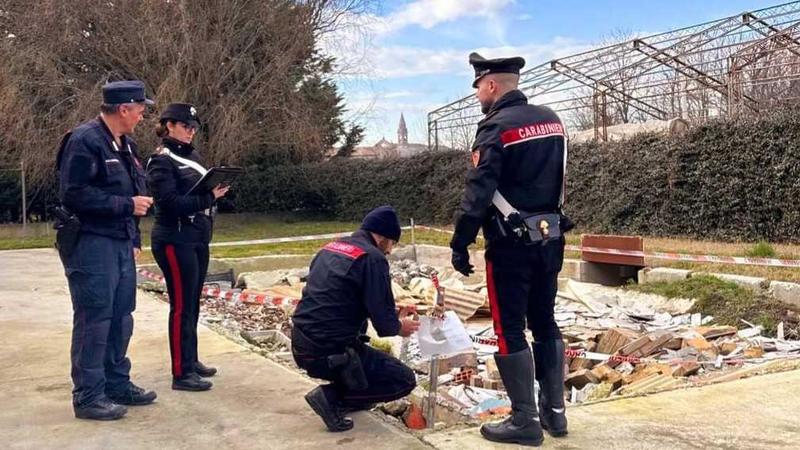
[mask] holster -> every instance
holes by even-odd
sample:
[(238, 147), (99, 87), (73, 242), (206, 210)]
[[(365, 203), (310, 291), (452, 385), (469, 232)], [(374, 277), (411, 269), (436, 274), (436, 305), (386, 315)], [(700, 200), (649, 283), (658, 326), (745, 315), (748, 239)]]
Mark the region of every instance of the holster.
[[(319, 378), (332, 379), (317, 373), (312, 373), (311, 367), (322, 365), (326, 366), (328, 375), (333, 374), (338, 375), (347, 388), (353, 390), (363, 390), (367, 388), (368, 384), (358, 352), (358, 348), (368, 342), (369, 338), (365, 336), (359, 336), (350, 344), (344, 346), (343, 353), (341, 347), (335, 348), (320, 345), (309, 338), (296, 325), (292, 331), (292, 351), (296, 360), (301, 367), (307, 368), (310, 376)], [(305, 360), (305, 364), (300, 363)]]
[(343, 382), (348, 389), (358, 391), (367, 389), (368, 383), (360, 358), (354, 347), (348, 346), (343, 354), (334, 354), (327, 357), (328, 366), (333, 371), (338, 372)]
[(560, 223), (561, 215), (557, 213), (550, 213), (546, 214), (541, 214), (523, 215), (523, 219), (528, 237), (527, 244), (534, 244), (541, 243), (546, 244), (547, 241), (554, 239), (561, 239), (562, 233)]
[(548, 213), (528, 213), (521, 211), (511, 217), (503, 219), (499, 212), (495, 214), (493, 219), (494, 225), (498, 232), (499, 236), (505, 238), (515, 236), (527, 245), (546, 245), (548, 241), (561, 239), (564, 233), (574, 228), (574, 223), (566, 216), (558, 212)]
[(56, 232), (56, 239), (55, 246), (58, 250), (61, 256), (65, 258), (71, 255), (76, 247), (80, 236), (81, 223), (77, 216), (62, 206), (58, 206), (54, 210), (56, 218), (54, 225)]

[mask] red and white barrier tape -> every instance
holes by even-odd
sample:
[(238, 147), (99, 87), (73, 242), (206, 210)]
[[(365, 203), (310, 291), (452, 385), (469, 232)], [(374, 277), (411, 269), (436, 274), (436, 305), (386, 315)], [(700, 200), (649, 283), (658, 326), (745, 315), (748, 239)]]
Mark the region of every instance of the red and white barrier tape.
[[(795, 260), (768, 258), (705, 255), (659, 252), (650, 252), (593, 247), (573, 245), (566, 245), (564, 250), (573, 251), (595, 253), (614, 255), (638, 257), (666, 260), (730, 264), (741, 265), (751, 265), (777, 267), (800, 267), (800, 260)], [(417, 226), (417, 228), (432, 231), (444, 233), (453, 234), (452, 231), (425, 226)]]
[[(566, 357), (592, 360), (597, 361), (605, 361), (628, 362), (632, 364), (638, 364), (642, 362), (658, 362), (658, 360), (651, 358), (645, 358), (633, 356), (617, 355), (589, 352), (583, 349), (566, 349), (564, 353)], [(495, 337), (471, 336), (472, 341), (477, 344), (495, 347), (497, 346), (497, 338)]]
[(165, 283), (165, 279), (163, 276), (153, 272), (147, 270), (142, 268), (141, 268), (137, 270), (137, 272), (144, 277), (154, 281), (159, 281), (157, 282)]
[[(218, 247), (241, 246), (252, 245), (273, 244), (295, 242), (338, 239), (339, 238), (352, 236), (353, 232), (344, 232), (301, 236), (259, 239), (253, 240), (214, 242), (209, 244), (210, 247)], [(404, 230), (410, 230), (411, 226), (400, 227)], [(144, 247), (143, 250), (150, 250), (152, 247)]]
[(800, 267), (800, 260), (789, 260), (773, 258), (740, 257), (732, 256), (700, 255), (659, 252), (649, 252), (578, 246), (568, 245), (566, 250), (606, 254), (649, 258), (667, 260), (700, 262), (734, 264), (739, 265), (750, 265), (780, 267)]
[[(248, 304), (282, 306), (295, 306), (301, 300), (293, 297), (275, 296), (269, 294), (240, 292), (219, 289), (204, 285), (201, 295), (206, 297), (223, 299)], [(145, 277), (158, 282), (165, 283), (164, 277), (144, 269), (139, 269), (138, 273)]]

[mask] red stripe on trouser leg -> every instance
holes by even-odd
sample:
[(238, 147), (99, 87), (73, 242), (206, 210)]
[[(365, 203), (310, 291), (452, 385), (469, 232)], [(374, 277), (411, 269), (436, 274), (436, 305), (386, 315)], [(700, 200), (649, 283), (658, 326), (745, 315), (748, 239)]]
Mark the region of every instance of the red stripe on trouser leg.
[(488, 293), (490, 304), (490, 308), (492, 316), (494, 331), (497, 337), (499, 353), (504, 355), (508, 354), (508, 350), (505, 338), (503, 334), (503, 330), (500, 313), (493, 272), (493, 264), (488, 260), (486, 261), (487, 283)]
[(175, 301), (173, 314), (171, 339), (173, 372), (176, 377), (182, 376), (182, 349), (181, 340), (182, 326), (181, 319), (183, 311), (183, 296), (182, 283), (179, 266), (175, 252), (175, 247), (172, 245), (166, 245), (166, 255), (169, 265), (173, 283), (174, 303)]

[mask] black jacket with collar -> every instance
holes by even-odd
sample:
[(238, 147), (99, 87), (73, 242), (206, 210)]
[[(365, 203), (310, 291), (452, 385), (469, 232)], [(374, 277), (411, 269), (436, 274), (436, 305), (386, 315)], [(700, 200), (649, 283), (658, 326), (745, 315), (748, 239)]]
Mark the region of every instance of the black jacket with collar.
[(136, 143), (128, 136), (121, 136), (121, 146), (116, 145), (112, 133), (99, 116), (76, 127), (63, 137), (57, 157), (61, 203), (81, 220), (81, 231), (120, 239), (132, 239), (134, 247), (141, 247), (138, 218), (133, 215), (134, 208), (132, 196), (146, 195), (145, 174), (138, 157)]
[(401, 326), (393, 297), (388, 261), (376, 244), (369, 232), (360, 229), (350, 237), (329, 243), (318, 252), (311, 264), (306, 286), (292, 319), (294, 326), (298, 327), (305, 336), (317, 344), (317, 350), (324, 353), (324, 349), (339, 350), (366, 331), (368, 317), (380, 336), (394, 336), (398, 334)]
[(212, 227), (212, 218), (208, 211), (214, 203), (213, 193), (187, 194), (202, 176), (195, 166), (203, 166), (202, 160), (191, 144), (185, 144), (166, 136), (147, 164), (147, 183), (155, 205), (155, 224), (153, 228), (151, 238), (154, 243), (207, 243), (211, 241)]
[(500, 239), (497, 216), (501, 214), (492, 204), (493, 193), (498, 190), (515, 209), (529, 213), (560, 212), (566, 160), (566, 133), (560, 119), (550, 108), (528, 104), (527, 99), (520, 90), (512, 90), (496, 101), (486, 116), (479, 124), (472, 150), (473, 168), (468, 172), (466, 187), (457, 217), (455, 231), (450, 247), (460, 250), (464, 249), (475, 240), (479, 229), (483, 227), (485, 237), (490, 243)]

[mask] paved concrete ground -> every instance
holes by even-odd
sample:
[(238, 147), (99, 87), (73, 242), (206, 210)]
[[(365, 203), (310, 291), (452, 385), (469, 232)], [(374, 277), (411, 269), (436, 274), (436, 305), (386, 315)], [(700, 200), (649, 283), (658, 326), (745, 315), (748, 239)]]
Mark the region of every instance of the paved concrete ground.
[(301, 396), (313, 386), (308, 380), (247, 350), (203, 327), (200, 332), (200, 354), (204, 361), (220, 368), (220, 374), (213, 379), (215, 386), (210, 392), (191, 393), (170, 390), (169, 357), (166, 335), (167, 305), (140, 292), (130, 353), (133, 363), (132, 377), (138, 385), (156, 390), (160, 397), (155, 405), (130, 408), (127, 416), (119, 422), (93, 422), (74, 419), (71, 406), (71, 381), (69, 377), (69, 347), (71, 327), (71, 306), (62, 269), (56, 254), (50, 250), (0, 252), (0, 407), (0, 447), (4, 449), (97, 449), (102, 448), (171, 449), (236, 448), (295, 449), (366, 448), (416, 449), (429, 447), (368, 413), (357, 413), (355, 431), (341, 434), (328, 433), (318, 418), (307, 406)]
[[(325, 432), (323, 426), (301, 399), (312, 383), (202, 327), (199, 347), (204, 360), (221, 368), (214, 390), (200, 394), (171, 391), (166, 333), (167, 305), (140, 293), (131, 353), (135, 383), (158, 390), (159, 400), (156, 405), (133, 408), (122, 422), (102, 423), (74, 420), (70, 404), (69, 351), (71, 308), (62, 269), (55, 253), (49, 250), (0, 252), (0, 444), (0, 448), (29, 449), (159, 448), (163, 449), (234, 448), (317, 448), (412, 449), (433, 447), (460, 450), (502, 448), (482, 440), (476, 429), (432, 433), (424, 438), (427, 445), (366, 413), (356, 414), (356, 428), (351, 433), (333, 434)], [(575, 449), (800, 449), (800, 370), (701, 388), (684, 390), (569, 409), (570, 436), (561, 440), (547, 439), (544, 448)]]
[[(668, 392), (650, 396), (602, 403), (569, 409), (570, 433), (568, 437), (559, 439), (547, 437), (543, 448), (558, 449), (771, 449), (800, 449), (800, 371), (791, 371), (695, 389)], [(438, 449), (449, 450), (498, 449), (509, 446), (492, 445), (481, 438), (477, 429), (431, 434), (424, 439)]]

